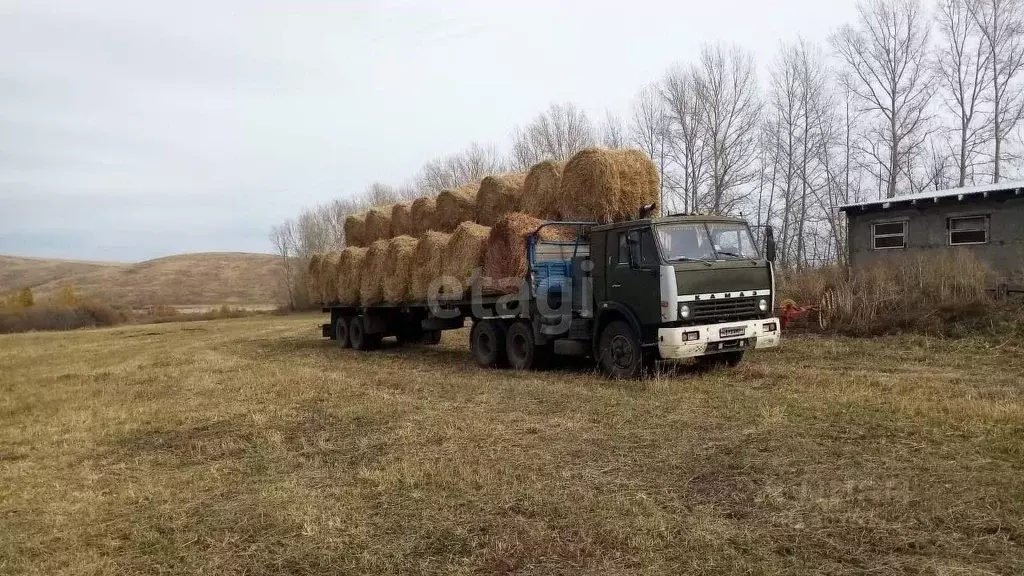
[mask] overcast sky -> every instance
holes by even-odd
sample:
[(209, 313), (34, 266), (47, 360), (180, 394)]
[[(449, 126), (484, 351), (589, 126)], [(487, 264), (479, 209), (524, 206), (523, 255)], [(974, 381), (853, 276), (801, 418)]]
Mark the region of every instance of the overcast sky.
[(196, 2), (0, 0), (0, 254), (134, 261), (177, 253), (201, 251), (270, 251), (268, 228), (307, 206), (336, 197), (358, 194), (373, 180), (402, 183), (433, 157), (462, 149), (473, 140), (505, 146), (507, 134), (553, 101), (573, 101), (599, 119), (607, 108), (624, 115), (639, 87), (660, 77), (672, 62), (694, 60), (702, 42), (733, 41), (755, 52), (764, 69), (783, 39), (825, 40), (830, 30), (854, 18), (853, 0), (721, 0), (714, 2), (563, 2), (417, 1), (367, 3), (230, 0)]

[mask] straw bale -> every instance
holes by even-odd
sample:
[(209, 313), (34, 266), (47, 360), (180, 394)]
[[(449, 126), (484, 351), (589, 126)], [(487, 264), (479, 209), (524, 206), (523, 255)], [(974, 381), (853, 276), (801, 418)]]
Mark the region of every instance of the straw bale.
[[(489, 287), (500, 289), (501, 285), (515, 285), (510, 281), (502, 282), (508, 279), (523, 279), (528, 272), (529, 266), (527, 255), (527, 239), (546, 221), (521, 213), (511, 213), (500, 219), (490, 231), (484, 248), (483, 271)], [(575, 227), (563, 226), (548, 226), (541, 230), (540, 239), (552, 241), (569, 241), (574, 239), (577, 233)]]
[(543, 219), (559, 219), (558, 202), (559, 190), (565, 164), (564, 162), (544, 161), (533, 166), (527, 174), (524, 181), (520, 203), (520, 211), (529, 215)]
[(418, 243), (418, 239), (405, 235), (392, 238), (388, 244), (386, 260), (386, 274), (383, 285), (383, 299), (390, 303), (403, 303), (408, 301), (413, 269), (413, 257)]
[(373, 207), (366, 212), (364, 234), (366, 245), (369, 245), (378, 240), (386, 240), (392, 238), (391, 223), (391, 219), (392, 205)]
[(362, 261), (360, 279), (360, 303), (365, 306), (379, 304), (383, 298), (383, 284), (386, 273), (387, 263), (388, 240), (376, 240), (368, 249)]
[(436, 209), (434, 222), (436, 229), (446, 232), (453, 232), (462, 222), (473, 221), (476, 216), (476, 198), (479, 187), (479, 182), (475, 182), (457, 188), (453, 190), (445, 190), (438, 194), (436, 201)]
[(344, 233), (347, 246), (360, 247), (367, 246), (365, 234), (365, 213), (351, 214), (345, 219), (344, 226)]
[(310, 299), (319, 302), (323, 302), (321, 291), (321, 282), (320, 277), (322, 266), (323, 255), (316, 253), (311, 256), (307, 267), (306, 286)]
[(479, 270), (482, 260), (484, 244), (490, 232), (490, 228), (468, 221), (458, 225), (445, 247), (442, 257), (442, 275), (453, 278), (467, 286), (479, 276)]
[(492, 226), (504, 215), (519, 210), (520, 201), (526, 176), (525, 172), (504, 175), (488, 176), (482, 180), (477, 196), (476, 213), (476, 222), (486, 226)]
[(426, 231), (436, 229), (436, 198), (427, 196), (429, 197), (419, 197), (412, 202), (410, 209), (410, 217), (412, 229), (411, 235), (422, 236)]
[(443, 275), (443, 255), (446, 247), (452, 235), (445, 233), (431, 230), (425, 232), (420, 239), (413, 257), (413, 266), (412, 279), (410, 287), (410, 300), (422, 302), (427, 301), (430, 284)]
[(623, 221), (638, 217), (640, 206), (657, 202), (659, 182), (656, 167), (644, 153), (638, 150), (614, 150), (591, 148), (577, 153), (565, 166), (559, 189), (560, 193), (557, 198), (557, 208), (562, 218), (572, 220), (593, 220), (601, 222)]
[(339, 259), (341, 255), (341, 251), (330, 251), (323, 256), (321, 262), (321, 268), (319, 276), (320, 284), (320, 301), (324, 303), (331, 303), (337, 301), (338, 287), (338, 276), (337, 272)]
[(360, 282), (362, 262), (367, 252), (366, 248), (349, 246), (342, 251), (337, 266), (338, 283), (337, 293), (339, 302), (350, 305), (359, 304)]
[(394, 205), (391, 214), (391, 236), (396, 237), (404, 235), (414, 236), (417, 235), (411, 217), (411, 208), (409, 203), (399, 203)]

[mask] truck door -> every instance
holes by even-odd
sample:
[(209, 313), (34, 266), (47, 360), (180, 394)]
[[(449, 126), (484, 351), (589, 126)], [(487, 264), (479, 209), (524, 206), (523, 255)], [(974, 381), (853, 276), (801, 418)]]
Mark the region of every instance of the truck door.
[(651, 228), (647, 226), (633, 229), (614, 231), (609, 232), (606, 258), (609, 263), (606, 279), (606, 300), (623, 304), (632, 310), (642, 325), (651, 325), (661, 323), (660, 298), (660, 260)]

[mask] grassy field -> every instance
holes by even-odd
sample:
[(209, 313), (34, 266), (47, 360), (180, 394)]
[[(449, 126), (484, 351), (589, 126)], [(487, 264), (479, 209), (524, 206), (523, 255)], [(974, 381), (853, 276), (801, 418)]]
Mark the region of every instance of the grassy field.
[(1012, 343), (895, 338), (872, 340), (790, 338), (780, 350), (753, 353), (740, 368), (707, 373), (688, 370), (644, 382), (608, 382), (582, 367), (543, 373), (485, 372), (471, 364), (464, 331), (446, 334), (441, 346), (364, 353), (342, 350), (318, 338), (319, 317), (301, 315), (0, 337), (0, 573), (221, 573), (248, 574), (359, 573), (761, 574), (786, 573), (1021, 574), (1024, 568), (1024, 349)]

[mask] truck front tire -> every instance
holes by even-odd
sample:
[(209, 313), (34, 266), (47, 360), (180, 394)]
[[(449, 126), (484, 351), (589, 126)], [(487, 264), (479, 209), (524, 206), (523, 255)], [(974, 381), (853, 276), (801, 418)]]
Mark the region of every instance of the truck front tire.
[(652, 364), (650, 356), (643, 350), (638, 337), (630, 325), (626, 321), (617, 320), (611, 322), (603, 328), (600, 337), (598, 351), (598, 363), (607, 376), (614, 379), (631, 379), (640, 377)]
[(506, 353), (506, 327), (500, 320), (481, 320), (474, 322), (470, 335), (470, 345), (473, 356), (479, 367), (494, 368), (506, 366), (508, 361)]

